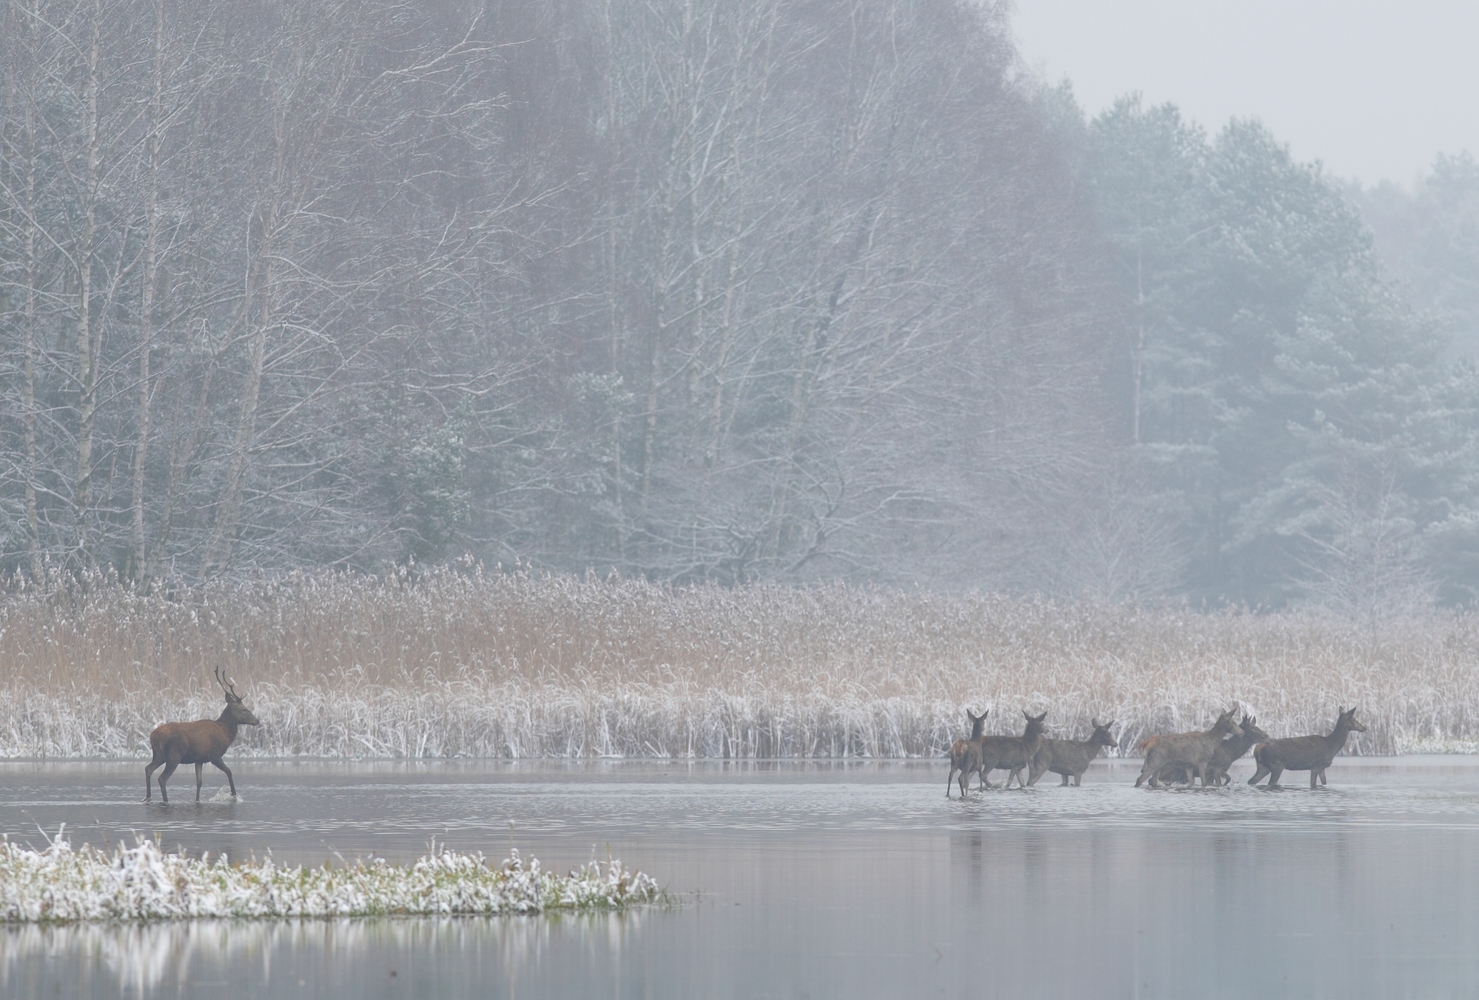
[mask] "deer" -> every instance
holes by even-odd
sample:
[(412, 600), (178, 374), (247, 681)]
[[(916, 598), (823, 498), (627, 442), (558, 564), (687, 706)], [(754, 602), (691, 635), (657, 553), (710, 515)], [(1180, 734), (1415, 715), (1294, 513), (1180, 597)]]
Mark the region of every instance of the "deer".
[(145, 767), (146, 787), (146, 802), (151, 798), (151, 774), (162, 765), (166, 766), (158, 780), (162, 801), (168, 803), (166, 783), (180, 763), (194, 764), (196, 780), (196, 802), (200, 801), (203, 764), (209, 762), (227, 775), (233, 799), (237, 795), (231, 770), (223, 763), (222, 756), (236, 738), (239, 725), (260, 725), (256, 716), (246, 708), (232, 681), (217, 667), (214, 674), (225, 695), (226, 706), (219, 718), (187, 722), (170, 722), (159, 725), (149, 734), (153, 760)]
[(1242, 729), (1235, 720), (1237, 711), (1236, 707), (1220, 714), (1213, 726), (1206, 731), (1163, 735), (1145, 741), (1146, 759), (1134, 785), (1138, 788), (1148, 777), (1152, 788), (1160, 787), (1159, 775), (1166, 768), (1176, 766), (1185, 767), (1190, 775), (1201, 778), (1203, 787), (1208, 787), (1211, 770), (1211, 762), (1223, 737), (1227, 735), (1241, 735)]
[[(1270, 739), (1270, 735), (1256, 725), (1256, 717), (1251, 717), (1245, 713), (1239, 724), (1243, 734), (1225, 738), (1218, 746), (1211, 762), (1211, 779), (1216, 784), (1222, 785), (1230, 783), (1229, 771), (1231, 764), (1242, 757), (1256, 744)], [(1160, 781), (1190, 783), (1192, 779), (1190, 773), (1182, 766), (1172, 766), (1161, 770)], [(1144, 741), (1140, 745), (1143, 750), (1161, 738), (1157, 736)]]
[(1257, 769), (1247, 784), (1254, 785), (1268, 775), (1267, 789), (1279, 788), (1279, 778), (1284, 770), (1310, 770), (1310, 788), (1314, 789), (1326, 784), (1325, 770), (1344, 747), (1350, 732), (1366, 732), (1366, 727), (1355, 719), (1356, 707), (1349, 710), (1339, 707), (1337, 721), (1332, 732), (1325, 736), (1315, 735), (1274, 740), (1258, 745), (1254, 752)]
[(1046, 712), (1035, 717), (1023, 711), (1027, 723), (1022, 737), (1002, 736), (983, 736), (980, 745), (980, 770), (981, 788), (993, 788), (988, 779), (989, 771), (996, 769), (1007, 769), (1009, 773), (1003, 787), (1008, 788), (1014, 776), (1020, 788), (1026, 788), (1022, 778), (1022, 771), (1028, 767), (1040, 747)]
[(982, 731), (983, 725), (989, 713), (989, 709), (977, 717), (967, 708), (966, 713), (972, 724), (971, 736), (965, 740), (958, 740), (953, 743), (950, 750), (951, 769), (947, 777), (947, 798), (950, 798), (950, 787), (956, 771), (960, 772), (959, 782), (962, 798), (966, 798), (968, 777), (972, 773), (979, 773), (980, 769)]
[(1082, 741), (1051, 739), (1042, 739), (1038, 750), (1032, 759), (1027, 786), (1033, 786), (1045, 772), (1051, 771), (1062, 776), (1061, 786), (1072, 784), (1076, 787), (1081, 786), (1081, 778), (1102, 747), (1115, 748), (1119, 745), (1110, 732), (1113, 721), (1102, 724), (1091, 718), (1093, 731), (1089, 739)]

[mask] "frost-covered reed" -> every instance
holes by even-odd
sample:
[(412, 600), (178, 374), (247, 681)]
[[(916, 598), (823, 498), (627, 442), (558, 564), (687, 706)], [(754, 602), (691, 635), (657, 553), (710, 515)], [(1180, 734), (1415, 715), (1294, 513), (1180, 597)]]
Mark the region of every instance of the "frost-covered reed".
[(152, 840), (106, 852), (86, 846), (76, 850), (59, 834), (46, 849), (38, 851), (0, 840), (0, 923), (15, 923), (216, 918), (309, 918), (405, 915), (443, 916), (513, 914), (614, 909), (661, 901), (664, 892), (650, 876), (625, 869), (617, 860), (604, 865), (594, 862), (563, 876), (543, 870), (536, 858), (525, 864), (516, 851), (498, 867), (488, 864), (482, 856), (435, 849), (407, 867), (377, 859), (341, 867), (278, 867), (270, 860), (235, 863), (164, 852)]
[(1316, 613), (1203, 612), (975, 595), (952, 596), (843, 586), (692, 588), (460, 567), (382, 577), (327, 573), (145, 593), (107, 582), (12, 590), (0, 598), (0, 757), (111, 757), (145, 755), (149, 729), (163, 720), (215, 717), (223, 705), (210, 668), (228, 669), (264, 725), (242, 734), (231, 755), (373, 756), (891, 757), (941, 754), (965, 729), (964, 707), (992, 709), (987, 731), (1018, 732), (1023, 708), (1048, 711), (1049, 735), (1084, 736), (1091, 716), (1116, 718), (1121, 744), (1131, 751), (1142, 735), (1201, 726), (1236, 700), (1277, 737), (1327, 730), (1339, 705), (1359, 705), (1370, 728), (1351, 751), (1479, 750), (1479, 617), (1465, 612), (1363, 625)]

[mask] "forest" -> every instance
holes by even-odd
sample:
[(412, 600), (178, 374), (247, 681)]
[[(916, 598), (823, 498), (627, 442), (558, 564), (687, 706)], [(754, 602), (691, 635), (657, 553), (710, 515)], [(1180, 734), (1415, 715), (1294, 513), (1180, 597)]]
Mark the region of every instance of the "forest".
[(843, 583), (1219, 607), (1316, 608), (1365, 621), (1474, 602), (1479, 581), (1479, 168), (1467, 152), (1440, 157), (1420, 185), (1362, 187), (1298, 160), (1257, 120), (1199, 124), (1131, 95), (1090, 118), (1067, 87), (1035, 79), (1012, 48), (1008, 4), (951, 0), (613, 0), (269, 3), (261, 0), (3, 0), (0, 35), (0, 568), (17, 584), (104, 576), (144, 587), (248, 579), (312, 567), (375, 572), (457, 560), (668, 583)]

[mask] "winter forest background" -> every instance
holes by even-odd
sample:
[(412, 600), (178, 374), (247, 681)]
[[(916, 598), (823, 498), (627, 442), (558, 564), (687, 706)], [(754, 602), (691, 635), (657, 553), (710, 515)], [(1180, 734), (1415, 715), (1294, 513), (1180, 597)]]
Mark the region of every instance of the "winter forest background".
[(606, 0), (274, 3), (263, 0), (3, 0), (0, 40), (0, 569), (24, 578), (96, 569), (130, 580), (233, 578), (312, 565), (367, 569), (459, 557), (676, 582), (853, 580), (939, 589), (1323, 608), (1364, 618), (1472, 602), (1479, 593), (1479, 169), (1467, 153), (1440, 158), (1420, 186), (1363, 189), (1304, 162), (1254, 120), (1209, 129), (1131, 97), (1088, 121), (1068, 89), (1034, 80), (1013, 52), (1006, 5), (945, 0)]

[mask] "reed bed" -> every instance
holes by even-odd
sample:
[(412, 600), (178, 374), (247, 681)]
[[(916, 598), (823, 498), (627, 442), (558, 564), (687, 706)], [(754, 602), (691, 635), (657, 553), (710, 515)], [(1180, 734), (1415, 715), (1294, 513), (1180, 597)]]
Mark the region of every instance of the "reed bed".
[(940, 755), (965, 729), (964, 707), (992, 709), (987, 731), (1016, 732), (1024, 709), (1048, 712), (1049, 735), (1083, 736), (1092, 716), (1115, 719), (1123, 748), (1148, 734), (1196, 728), (1236, 701), (1276, 737), (1327, 731), (1338, 705), (1358, 705), (1370, 731), (1352, 737), (1351, 752), (1479, 751), (1479, 617), (1465, 612), (1363, 624), (1312, 612), (1271, 614), (1059, 602), (986, 594), (952, 596), (844, 586), (665, 587), (644, 582), (492, 571), (465, 565), (378, 577), (327, 572), (145, 592), (102, 580), (13, 588), (0, 599), (0, 757), (98, 758), (147, 755), (147, 733), (160, 721), (216, 716), (223, 703), (210, 671), (224, 665), (264, 725), (243, 731), (231, 755), (351, 757), (891, 757)]
[(409, 866), (399, 866), (377, 859), (341, 867), (278, 867), (270, 859), (238, 863), (163, 851), (153, 840), (107, 852), (85, 845), (75, 851), (60, 833), (46, 849), (38, 851), (0, 840), (0, 923), (31, 923), (231, 918), (318, 918), (402, 915), (447, 916), (513, 914), (614, 909), (661, 901), (664, 893), (653, 879), (613, 861), (603, 866), (595, 861), (564, 876), (543, 870), (536, 858), (525, 864), (516, 851), (498, 867), (488, 864), (482, 856), (435, 849)]

